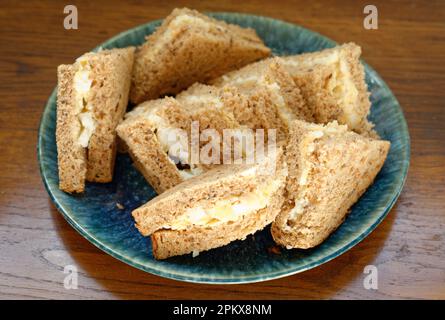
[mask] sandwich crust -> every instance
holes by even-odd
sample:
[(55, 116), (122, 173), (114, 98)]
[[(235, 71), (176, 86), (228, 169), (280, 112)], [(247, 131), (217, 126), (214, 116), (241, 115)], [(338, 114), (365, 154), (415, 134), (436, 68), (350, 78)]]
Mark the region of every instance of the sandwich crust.
[(271, 228), (272, 236), (277, 243), (288, 248), (310, 248), (320, 244), (343, 222), (350, 208), (368, 188), (384, 164), (390, 145), (388, 141), (373, 140), (347, 130), (346, 125), (339, 125), (335, 122), (330, 123), (325, 126), (295, 121), (290, 131), (290, 141), (286, 149), (286, 155), (289, 171), (287, 182), (287, 199), (280, 213)]
[(208, 17), (194, 10), (185, 8), (174, 10), (164, 21), (160, 27), (151, 35), (147, 37), (147, 42), (137, 50), (132, 79), (131, 96), (131, 102), (139, 103), (145, 100), (157, 98), (167, 94), (175, 94), (196, 82), (205, 82), (256, 60), (269, 56), (271, 50), (266, 47), (253, 29), (247, 29)]
[(59, 188), (65, 192), (74, 193), (79, 193), (84, 191), (87, 166), (86, 150), (77, 142), (78, 136), (81, 129), (77, 116), (76, 111), (73, 106), (74, 95), (73, 80), (76, 68), (72, 65), (60, 65), (58, 69), (57, 115), (56, 136), (58, 155), (58, 164)]

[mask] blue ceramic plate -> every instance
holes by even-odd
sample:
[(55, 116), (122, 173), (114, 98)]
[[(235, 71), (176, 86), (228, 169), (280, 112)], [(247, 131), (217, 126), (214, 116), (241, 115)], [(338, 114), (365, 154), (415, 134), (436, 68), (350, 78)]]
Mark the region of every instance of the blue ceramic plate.
[[(386, 84), (372, 68), (365, 64), (367, 82), (371, 93), (372, 107), (370, 118), (376, 125), (376, 129), (383, 139), (391, 141), (391, 148), (386, 163), (373, 184), (353, 208), (351, 213), (338, 230), (321, 245), (311, 250), (284, 250), (278, 256), (267, 249), (274, 245), (268, 228), (249, 237), (244, 241), (237, 241), (225, 247), (205, 252), (193, 259), (191, 255), (172, 258), (165, 261), (157, 261), (152, 257), (150, 240), (141, 236), (133, 225), (130, 211), (155, 196), (155, 192), (133, 167), (128, 155), (118, 155), (113, 183), (106, 184), (87, 184), (85, 194), (76, 196), (70, 195), (58, 190), (57, 155), (55, 137), (56, 115), (56, 89), (50, 96), (41, 120), (38, 143), (38, 154), (42, 178), (52, 200), (68, 222), (83, 236), (98, 247), (114, 257), (139, 269), (164, 277), (185, 281), (207, 283), (242, 283), (262, 281), (290, 275), (316, 267), (342, 254), (367, 236), (382, 221), (396, 201), (402, 189), (409, 165), (410, 142), (406, 123), (400, 105)], [(295, 25), (268, 18), (234, 13), (218, 13), (211, 16), (254, 29), (276, 55), (294, 54), (313, 51), (334, 46), (334, 42), (316, 33)], [(151, 34), (161, 21), (155, 21), (122, 33), (102, 44), (103, 49), (139, 45), (147, 34)], [(115, 203), (121, 203), (125, 209), (119, 210)]]

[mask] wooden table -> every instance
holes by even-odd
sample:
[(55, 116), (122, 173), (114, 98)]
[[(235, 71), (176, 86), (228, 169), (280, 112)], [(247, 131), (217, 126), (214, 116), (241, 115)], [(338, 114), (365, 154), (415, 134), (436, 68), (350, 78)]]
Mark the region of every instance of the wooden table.
[[(396, 205), (379, 227), (367, 238), (342, 256), (320, 267), (291, 277), (255, 284), (218, 286), (189, 284), (165, 279), (145, 273), (118, 261), (96, 248), (71, 228), (53, 206), (41, 182), (36, 155), (37, 128), (46, 100), (56, 83), (56, 66), (67, 63), (117, 33), (148, 21), (164, 17), (175, 7), (183, 6), (184, 2), (132, 1), (98, 1), (76, 1), (79, 12), (79, 30), (63, 29), (64, 1), (2, 1), (0, 12), (0, 93), (1, 97), (0, 122), (0, 298), (91, 299), (103, 298), (108, 299), (132, 298), (139, 299), (195, 298), (230, 299), (246, 298), (277, 299), (319, 298), (326, 299), (445, 298), (445, 31), (445, 2), (372, 1), (379, 10), (379, 30), (364, 30), (363, 23), (365, 2), (357, 1), (279, 1), (232, 1), (225, 4), (212, 1), (190, 1), (187, 6), (205, 11), (235, 11), (265, 15), (295, 23), (319, 32), (339, 42), (354, 41), (362, 46), (364, 59), (380, 73), (398, 98), (407, 118), (412, 142), (411, 167), (406, 185)], [(80, 273), (78, 290), (65, 290), (63, 267), (69, 264), (76, 265)], [(379, 290), (366, 290), (363, 285), (365, 265), (377, 265), (379, 272)]]

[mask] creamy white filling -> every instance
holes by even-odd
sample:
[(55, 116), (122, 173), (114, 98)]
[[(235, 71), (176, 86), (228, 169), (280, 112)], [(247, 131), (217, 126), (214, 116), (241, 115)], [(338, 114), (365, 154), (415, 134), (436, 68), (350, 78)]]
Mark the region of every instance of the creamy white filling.
[(216, 224), (225, 223), (238, 220), (245, 215), (251, 214), (265, 208), (269, 205), (273, 195), (280, 187), (280, 181), (274, 180), (274, 181), (260, 186), (253, 191), (237, 196), (230, 197), (222, 200), (217, 201), (210, 207), (204, 207), (199, 205), (188, 209), (179, 217), (164, 227), (164, 229), (183, 230), (195, 225), (196, 226), (212, 226)]
[(184, 180), (186, 180), (199, 175), (203, 173), (204, 172), (203, 169), (197, 166), (193, 166), (193, 167), (189, 169), (185, 169), (179, 170), (179, 173)]
[(95, 123), (91, 112), (83, 112), (78, 115), (78, 117), (82, 125), (82, 129), (79, 136), (78, 141), (82, 147), (86, 148), (88, 146), (90, 138), (94, 131), (95, 127)]
[(254, 76), (240, 77), (230, 79), (226, 76), (225, 80), (223, 77), (223, 79), (232, 85), (237, 86), (249, 86), (253, 87), (257, 85), (257, 83), (261, 80), (258, 76)]
[(90, 79), (90, 67), (87, 60), (79, 58), (77, 62), (79, 67), (74, 76), (73, 82), (74, 82), (75, 101), (78, 119), (80, 123), (80, 129), (78, 138), (78, 142), (82, 147), (87, 148), (91, 137), (95, 129), (96, 125), (92, 111), (93, 107), (89, 101), (90, 90), (92, 85), (92, 79)]
[(273, 101), (275, 101), (278, 113), (283, 122), (289, 127), (291, 124), (293, 120), (297, 119), (296, 115), (294, 113), (289, 107), (286, 103), (281, 92), (281, 88), (278, 83), (274, 82), (275, 83), (268, 84), (267, 87), (269, 91)]
[(177, 128), (170, 127), (169, 123), (164, 119), (156, 114), (157, 109), (153, 109), (146, 113), (142, 113), (152, 124), (156, 129), (156, 136), (162, 149), (167, 155), (170, 161), (176, 165), (178, 161), (182, 164), (189, 164), (191, 169), (178, 169), (180, 175), (185, 180), (203, 173), (201, 168), (190, 164), (189, 155), (188, 137), (184, 131)]
[(361, 115), (357, 112), (358, 110), (357, 106), (359, 93), (352, 79), (352, 76), (347, 63), (344, 59), (341, 59), (338, 67), (338, 71), (337, 75), (339, 84), (338, 86), (339, 90), (337, 91), (339, 100), (340, 100), (344, 110), (343, 114), (339, 119), (342, 123), (346, 123), (351, 129), (355, 129), (359, 125), (361, 121)]
[(285, 65), (296, 67), (302, 69), (308, 69), (320, 64), (323, 65), (329, 65), (337, 63), (339, 59), (339, 55), (338, 51), (335, 51), (325, 56), (317, 56), (309, 58), (303, 59), (299, 59), (297, 55), (296, 57), (298, 58), (285, 58), (284, 61)]
[(212, 95), (207, 95), (203, 94), (201, 95), (189, 95), (183, 96), (181, 101), (186, 104), (193, 105), (207, 105), (212, 107), (213, 108), (219, 109), (223, 107), (223, 102), (219, 98)]
[(304, 210), (309, 203), (310, 202), (306, 199), (304, 198), (296, 201), (294, 207), (290, 210), (288, 218), (288, 220), (295, 220), (299, 214), (303, 213), (304, 211)]
[(87, 68), (83, 63), (79, 63), (80, 66), (78, 71), (75, 73), (74, 78), (74, 86), (76, 91), (80, 98), (88, 95), (89, 91), (91, 87), (92, 81), (89, 77), (90, 76), (90, 72)]
[(185, 132), (181, 130), (176, 128), (166, 127), (158, 127), (157, 132), (157, 137), (163, 151), (167, 153), (171, 161), (178, 161), (182, 164), (189, 164), (189, 153), (188, 138)]

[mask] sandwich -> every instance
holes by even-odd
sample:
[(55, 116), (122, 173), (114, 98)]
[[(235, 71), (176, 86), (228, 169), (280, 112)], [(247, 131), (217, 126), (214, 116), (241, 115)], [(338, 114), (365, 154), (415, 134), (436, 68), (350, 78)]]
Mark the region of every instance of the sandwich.
[(364, 68), (359, 59), (361, 54), (361, 48), (353, 42), (339, 46), (316, 52), (284, 57), (282, 59), (284, 66), (300, 89), (308, 106), (312, 110), (315, 122), (324, 124), (336, 120), (341, 124), (347, 125), (349, 129), (371, 137), (379, 137), (373, 129), (373, 125), (367, 119), (371, 104), (369, 98), (369, 94), (365, 80)]
[(286, 140), (289, 125), (293, 120), (298, 119), (309, 121), (313, 120), (311, 110), (307, 108), (300, 90), (284, 67), (280, 58), (273, 58), (248, 65), (240, 69), (226, 74), (212, 81), (212, 84), (219, 87), (236, 87), (248, 102), (247, 108), (243, 105), (235, 105), (239, 108), (232, 108), (232, 112), (240, 123), (252, 129), (277, 129), (278, 141)]
[[(188, 160), (188, 156), (181, 152), (188, 149), (188, 138), (187, 133), (184, 138), (181, 130), (187, 130), (190, 126), (191, 120), (189, 115), (184, 111), (179, 103), (174, 98), (168, 97), (163, 99), (151, 100), (141, 104), (125, 115), (125, 119), (116, 129), (119, 136), (125, 145), (127, 150), (131, 157), (135, 166), (158, 194), (183, 181), (186, 177), (195, 173), (198, 168), (186, 167), (185, 164)], [(178, 143), (178, 149), (172, 146)], [(170, 134), (173, 136), (169, 139)]]
[(208, 17), (194, 10), (184, 8), (174, 10), (164, 21), (160, 27), (151, 35), (147, 37), (147, 41), (137, 50), (133, 72), (130, 98), (133, 103), (140, 103), (149, 99), (154, 99), (166, 95), (174, 95), (196, 82), (204, 83), (225, 73), (270, 55), (270, 49), (266, 47), (253, 29), (247, 29)]
[(286, 188), (286, 198), (282, 210), (272, 225), (271, 231), (274, 239), (277, 243), (289, 249), (294, 248), (311, 248), (320, 244), (343, 222), (350, 208), (369, 187), (384, 164), (390, 145), (389, 141), (374, 140), (349, 131), (346, 125), (340, 125), (335, 121), (324, 125), (307, 123), (296, 119), (290, 130), (289, 144), (286, 149), (286, 155), (289, 173)]
[[(138, 169), (158, 194), (192, 177), (200, 174), (223, 162), (218, 156), (215, 161), (200, 161), (202, 155), (200, 151), (204, 144), (210, 144), (209, 150), (224, 150), (221, 146), (223, 141), (200, 139), (201, 133), (208, 129), (213, 129), (221, 137), (225, 128), (238, 128), (239, 124), (231, 114), (224, 112), (224, 106), (234, 103), (238, 103), (236, 94), (229, 91), (196, 84), (187, 91), (179, 95), (177, 99), (170, 97), (144, 102), (125, 115), (125, 119), (117, 128), (118, 135), (125, 142), (129, 153)], [(198, 136), (191, 134), (194, 128)], [(196, 148), (192, 145), (198, 140)], [(198, 158), (196, 158), (196, 149), (198, 153)]]
[(97, 53), (88, 53), (78, 58), (73, 65), (59, 65), (58, 70), (57, 118), (56, 136), (58, 155), (59, 186), (61, 190), (71, 193), (83, 192), (85, 187), (85, 181), (98, 182), (111, 182), (114, 170), (116, 135), (115, 128), (123, 116), (127, 107), (134, 53), (134, 48), (104, 50)]
[(270, 224), (276, 217), (282, 205), (287, 171), (286, 163), (282, 159), (282, 151), (278, 148), (276, 152), (271, 152), (264, 158), (259, 160), (254, 164), (230, 165), (223, 165), (206, 172), (200, 176), (186, 181), (165, 192), (132, 212), (137, 228), (142, 235), (151, 237), (153, 254), (156, 259), (165, 259), (172, 256), (182, 255), (191, 253), (195, 256), (200, 252), (223, 246), (235, 240), (241, 240)]

